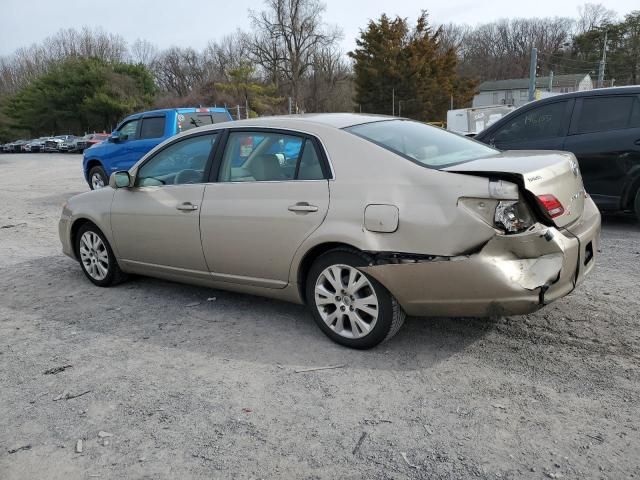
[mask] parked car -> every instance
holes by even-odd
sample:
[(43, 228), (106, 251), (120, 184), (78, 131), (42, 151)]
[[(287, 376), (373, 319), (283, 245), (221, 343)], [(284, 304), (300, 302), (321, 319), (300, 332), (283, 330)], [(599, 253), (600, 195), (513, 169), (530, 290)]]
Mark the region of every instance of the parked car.
[(91, 134), (87, 134), (81, 138), (76, 141), (75, 147), (74, 151), (82, 153), (86, 149), (103, 142), (108, 140), (111, 134), (103, 133), (93, 133)]
[(233, 119), (225, 108), (179, 108), (152, 111), (135, 114), (124, 119), (115, 129), (108, 141), (85, 151), (83, 161), (83, 167), (86, 181), (92, 189), (103, 188), (108, 182), (109, 175), (115, 171), (128, 169), (134, 164), (145, 154), (164, 140), (178, 133), (200, 126), (229, 121)]
[(600, 209), (611, 211), (634, 211), (640, 220), (640, 86), (590, 90), (555, 96), (534, 102), (522, 107), (495, 123), (474, 138), (503, 150), (541, 149), (570, 151), (576, 155), (582, 172), (586, 189)]
[(74, 150), (75, 150), (77, 142), (77, 137), (73, 136), (74, 135), (70, 135), (65, 139), (63, 139), (63, 141), (59, 146), (59, 151), (62, 152), (70, 152)]
[(63, 208), (59, 229), (64, 253), (78, 260), (85, 275), (97, 286), (112, 286), (130, 272), (308, 304), (319, 327), (334, 341), (354, 348), (369, 348), (396, 334), (406, 315), (468, 316), (513, 315), (532, 312), (570, 293), (592, 270), (599, 246), (600, 213), (585, 192), (574, 154), (559, 152), (501, 152), (472, 140), (420, 123), (391, 117), (350, 114), (321, 114), (290, 117), (263, 118), (198, 128), (165, 140), (128, 170), (113, 172), (108, 187), (73, 197)]
[(45, 141), (44, 147), (44, 151), (48, 153), (54, 153), (59, 151), (59, 148), (63, 141), (62, 139), (55, 137), (49, 139)]
[(28, 143), (28, 140), (17, 140), (9, 144), (9, 150), (7, 150), (11, 153), (23, 153), (24, 151), (23, 147)]
[(41, 137), (34, 140), (24, 145), (24, 152), (35, 153), (40, 152), (44, 150), (44, 146), (46, 141), (52, 137)]

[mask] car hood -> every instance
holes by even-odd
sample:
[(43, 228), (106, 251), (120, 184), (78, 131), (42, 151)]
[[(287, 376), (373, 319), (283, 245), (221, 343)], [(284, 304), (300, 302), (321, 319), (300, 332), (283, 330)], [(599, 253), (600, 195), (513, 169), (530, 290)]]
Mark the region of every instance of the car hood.
[(572, 153), (556, 151), (507, 151), (493, 156), (475, 160), (445, 168), (444, 170), (464, 174), (478, 174), (499, 177), (514, 177), (521, 186), (536, 197), (543, 195), (553, 195), (561, 202), (565, 212), (552, 220), (557, 227), (564, 227), (579, 219), (584, 210), (585, 192), (577, 160)]

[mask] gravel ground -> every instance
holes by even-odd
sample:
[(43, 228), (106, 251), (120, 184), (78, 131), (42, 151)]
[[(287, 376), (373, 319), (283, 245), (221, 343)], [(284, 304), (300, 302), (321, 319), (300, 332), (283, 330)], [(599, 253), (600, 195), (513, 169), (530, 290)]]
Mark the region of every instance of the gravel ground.
[[(576, 292), (535, 314), (494, 320), (437, 318), (410, 318), (395, 339), (371, 351), (353, 351), (333, 344), (320, 332), (303, 306), (139, 277), (112, 289), (92, 287), (75, 262), (61, 254), (56, 225), (63, 200), (88, 188), (81, 176), (81, 156), (46, 154), (0, 155), (0, 475), (1, 479), (140, 478), (397, 478), (532, 478), (640, 478), (640, 226), (628, 217), (604, 218), (602, 248), (595, 271)], [(344, 364), (336, 369), (297, 373), (299, 369)], [(69, 365), (58, 374), (45, 374), (46, 370)], [(76, 451), (78, 439), (83, 441), (81, 454)]]

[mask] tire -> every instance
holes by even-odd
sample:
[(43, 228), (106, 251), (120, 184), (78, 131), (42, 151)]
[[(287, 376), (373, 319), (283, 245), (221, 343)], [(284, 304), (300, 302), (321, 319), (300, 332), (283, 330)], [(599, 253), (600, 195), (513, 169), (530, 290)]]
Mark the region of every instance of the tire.
[(75, 244), (75, 252), (83, 272), (88, 279), (94, 284), (101, 287), (107, 287), (115, 285), (126, 279), (126, 275), (121, 271), (111, 247), (103, 234), (95, 224), (87, 223), (81, 226), (74, 240)]
[(101, 166), (95, 166), (90, 169), (89, 174), (89, 184), (92, 190), (103, 188), (109, 184), (109, 180), (107, 174)]
[(338, 248), (325, 253), (316, 259), (309, 271), (306, 282), (305, 295), (315, 321), (323, 332), (336, 343), (356, 349), (369, 349), (393, 337), (398, 331), (404, 322), (406, 315), (397, 301), (384, 286), (371, 277), (356, 268), (370, 265), (370, 258), (362, 252), (346, 248)]
[(634, 204), (634, 212), (639, 222), (640, 222), (640, 188), (636, 193)]

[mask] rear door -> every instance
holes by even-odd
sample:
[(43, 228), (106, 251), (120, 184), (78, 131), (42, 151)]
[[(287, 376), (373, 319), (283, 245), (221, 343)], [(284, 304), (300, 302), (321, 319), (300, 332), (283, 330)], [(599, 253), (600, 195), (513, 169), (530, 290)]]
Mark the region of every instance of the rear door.
[(503, 124), (489, 135), (483, 135), (483, 141), (503, 150), (561, 150), (564, 142), (564, 138), (567, 133), (574, 101), (570, 99), (528, 107), (524, 107), (520, 113), (515, 113)]
[(215, 280), (274, 288), (284, 288), (288, 282), (290, 265), (297, 249), (310, 234), (320, 226), (326, 215), (329, 203), (328, 179), (330, 175), (328, 164), (316, 139), (297, 132), (260, 129), (233, 129), (229, 131), (224, 151), (220, 151), (216, 162), (219, 166), (212, 182), (206, 185), (200, 219), (203, 249), (208, 266)]
[(578, 159), (586, 189), (602, 209), (618, 209), (622, 207), (621, 200), (624, 193), (640, 175), (640, 98), (636, 95), (615, 95), (586, 97), (577, 99), (569, 133), (564, 144), (564, 149), (573, 152)]

